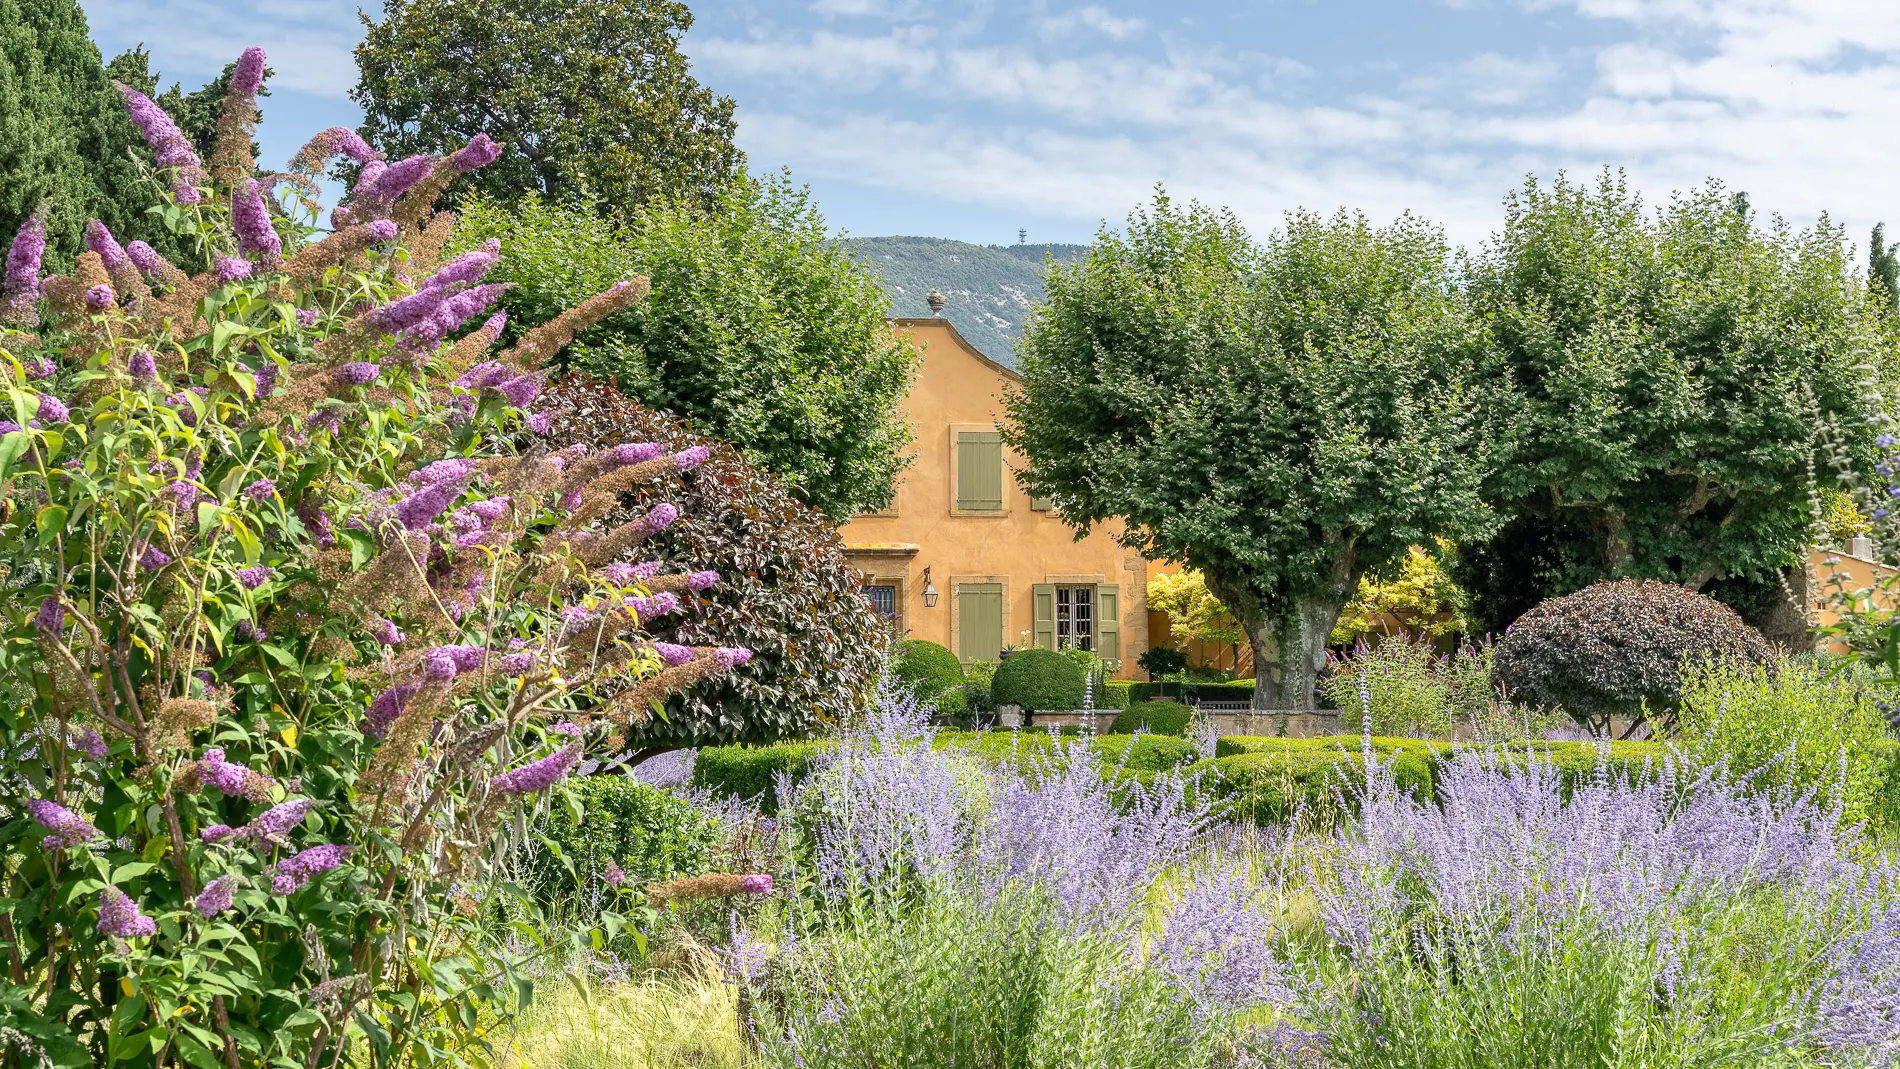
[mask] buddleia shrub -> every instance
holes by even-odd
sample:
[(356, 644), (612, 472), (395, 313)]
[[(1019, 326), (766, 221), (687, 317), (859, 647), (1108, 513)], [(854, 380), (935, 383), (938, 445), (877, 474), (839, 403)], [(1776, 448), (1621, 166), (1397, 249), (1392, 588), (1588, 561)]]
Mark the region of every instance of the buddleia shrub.
[(602, 382), (570, 376), (549, 386), (540, 402), (555, 418), (549, 445), (570, 447), (627, 439), (655, 442), (669, 450), (706, 450), (704, 463), (629, 492), (609, 519), (634, 518), (663, 498), (678, 504), (680, 517), (648, 540), (647, 551), (682, 572), (717, 571), (720, 585), (685, 595), (698, 610), (657, 621), (655, 635), (682, 644), (745, 647), (756, 654), (744, 668), (702, 681), (669, 698), (662, 713), (629, 732), (629, 745), (657, 749), (812, 736), (824, 724), (848, 721), (867, 706), (883, 670), (890, 630), (860, 592), (861, 576), (846, 564), (836, 528), (729, 444), (702, 437), (671, 415), (644, 407)]
[(1500, 640), (1494, 664), (1494, 680), (1515, 701), (1562, 707), (1579, 719), (1605, 719), (1612, 715), (1636, 715), (1646, 708), (1670, 712), (1681, 699), (1681, 666), (1708, 660), (1760, 665), (1774, 658), (1774, 647), (1730, 609), (1715, 600), (1679, 586), (1652, 581), (1601, 582), (1569, 595), (1543, 601), (1513, 623)]
[[(295, 173), (255, 179), (249, 148), (264, 54), (251, 49), (235, 68), (217, 150), (206, 163), (150, 99), (122, 88), (134, 121), (156, 150), (158, 215), (199, 253), (181, 265), (93, 224), (73, 275), (41, 278), (42, 225), (25, 225), (6, 256), (0, 390), (0, 564), (5, 570), (0, 729), (7, 783), (0, 835), (0, 1027), (25, 1057), (66, 1065), (462, 1065), (524, 989), (518, 959), (481, 927), (511, 838), (588, 751), (614, 751), (671, 692), (744, 663), (747, 651), (654, 642), (649, 621), (692, 609), (680, 596), (713, 580), (624, 560), (677, 515), (660, 501), (617, 527), (600, 522), (626, 490), (693, 465), (707, 452), (648, 442), (554, 451), (538, 440), (549, 416), (531, 412), (542, 363), (582, 326), (644, 297), (645, 280), (630, 278), (495, 354), (493, 247), (437, 262), (453, 219), (430, 205), (453, 176), (493, 159), (499, 147), (482, 137), (450, 156), (384, 161), (347, 129), (324, 131), (297, 156)], [(328, 234), (279, 189), (300, 191), (339, 152), (362, 167)]]

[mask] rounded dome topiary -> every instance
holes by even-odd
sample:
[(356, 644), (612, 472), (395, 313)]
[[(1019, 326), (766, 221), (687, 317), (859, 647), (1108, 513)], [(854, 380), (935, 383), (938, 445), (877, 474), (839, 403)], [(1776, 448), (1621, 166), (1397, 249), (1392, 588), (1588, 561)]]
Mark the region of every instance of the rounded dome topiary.
[(1578, 718), (1635, 714), (1645, 705), (1672, 709), (1680, 700), (1680, 668), (1683, 662), (1713, 659), (1757, 664), (1771, 661), (1776, 651), (1769, 641), (1721, 602), (1679, 586), (1652, 580), (1600, 582), (1575, 593), (1539, 603), (1510, 626), (1499, 643), (1494, 664), (1494, 680), (1515, 702), (1562, 707)]
[(1081, 708), (1084, 696), (1085, 674), (1083, 668), (1072, 659), (1054, 651), (1030, 649), (1014, 653), (998, 665), (991, 686), (992, 699), (997, 706), (1016, 705), (1027, 711), (1067, 710)]
[(1183, 737), (1187, 734), (1193, 711), (1187, 705), (1171, 700), (1151, 700), (1134, 704), (1118, 713), (1111, 729), (1115, 735), (1132, 734), (1138, 730), (1156, 734)]
[(898, 679), (913, 686), (920, 698), (931, 699), (963, 685), (966, 681), (963, 666), (955, 654), (941, 644), (919, 639), (911, 639), (896, 643), (893, 648), (892, 669)]

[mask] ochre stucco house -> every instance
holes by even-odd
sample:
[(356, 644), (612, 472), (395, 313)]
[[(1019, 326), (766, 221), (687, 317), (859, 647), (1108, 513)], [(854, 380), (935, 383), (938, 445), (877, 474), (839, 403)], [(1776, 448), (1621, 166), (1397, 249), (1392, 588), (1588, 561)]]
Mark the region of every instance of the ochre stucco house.
[(1135, 661), (1149, 646), (1148, 561), (1115, 542), (1115, 529), (1100, 527), (1079, 542), (1043, 501), (1031, 501), (1012, 477), (1024, 461), (1002, 444), (997, 430), (1004, 387), (1019, 377), (966, 343), (947, 319), (894, 319), (892, 329), (910, 338), (922, 356), (917, 378), (904, 406), (913, 434), (913, 464), (903, 473), (893, 506), (882, 512), (857, 516), (840, 529), (849, 563), (866, 574), (866, 594), (888, 615), (899, 635), (941, 643), (968, 663), (994, 660), (1005, 645), (1055, 648), (1066, 639), (1119, 663), (1122, 678), (1143, 678)]

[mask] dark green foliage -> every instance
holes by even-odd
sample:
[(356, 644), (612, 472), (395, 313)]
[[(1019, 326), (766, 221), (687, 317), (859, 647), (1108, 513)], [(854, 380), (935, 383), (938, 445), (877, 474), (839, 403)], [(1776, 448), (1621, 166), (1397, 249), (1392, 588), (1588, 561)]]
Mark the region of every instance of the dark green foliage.
[(1534, 582), (1538, 598), (1569, 593), (1603, 578), (1649, 577), (1700, 590), (1723, 575), (1770, 582), (1806, 549), (1812, 532), (1810, 466), (1829, 463), (1820, 431), (1854, 464), (1871, 463), (1870, 370), (1863, 354), (1882, 350), (1880, 316), (1865, 287), (1853, 284), (1842, 233), (1828, 222), (1796, 234), (1779, 222), (1759, 231), (1743, 202), (1713, 182), (1649, 213), (1619, 178), (1606, 172), (1595, 186), (1530, 181), (1506, 200), (1504, 229), (1468, 265), (1469, 290), (1514, 389), (1504, 432), (1515, 458), (1497, 466), (1485, 489), (1488, 502), (1517, 518), (1489, 549), (1463, 548), (1474, 556), (1457, 576), (1478, 599), (1480, 619), (1494, 629), (1527, 599), (1518, 587)]
[(567, 788), (582, 810), (577, 817), (567, 804), (552, 804), (543, 833), (548, 842), (531, 851), (526, 888), (546, 903), (578, 895), (585, 902), (589, 888), (598, 885), (610, 859), (636, 884), (704, 873), (721, 836), (710, 818), (676, 795), (625, 776), (595, 776), (575, 780)]
[[(1360, 737), (1315, 738), (1226, 737), (1217, 742), (1216, 757), (1188, 767), (1187, 773), (1200, 776), (1199, 788), (1207, 798), (1219, 800), (1229, 816), (1265, 824), (1284, 823), (1299, 809), (1324, 823), (1336, 821), (1351, 811), (1356, 802), (1354, 792), (1363, 788), (1365, 765)], [(1608, 774), (1639, 777), (1659, 771), (1668, 751), (1662, 743), (1614, 742), (1603, 757), (1594, 744), (1579, 742), (1540, 742), (1526, 745), (1485, 748), (1503, 762), (1523, 762), (1533, 754), (1547, 758), (1563, 780), (1565, 792), (1597, 773), (1600, 759)], [(1442, 767), (1470, 746), (1422, 740), (1374, 738), (1372, 750), (1378, 761), (1392, 765), (1399, 786), (1435, 798)]]
[(1041, 649), (1028, 649), (1017, 652), (999, 664), (991, 685), (992, 700), (999, 706), (1013, 704), (1027, 711), (1080, 709), (1084, 698), (1085, 674), (1081, 666), (1059, 652)]
[(418, 153), (453, 151), (481, 132), (504, 144), (503, 157), (460, 181), (463, 187), (507, 199), (531, 192), (564, 200), (590, 194), (611, 210), (625, 213), (652, 199), (688, 197), (708, 206), (743, 169), (744, 157), (733, 144), (734, 101), (714, 94), (688, 75), (688, 61), (677, 45), (693, 20), (686, 5), (668, 0), (384, 0), (382, 22), (362, 16), (368, 31), (356, 54), (361, 79), (351, 95), (364, 109), (363, 136), (394, 159)]
[(1597, 583), (1574, 594), (1545, 601), (1518, 619), (1499, 640), (1493, 671), (1495, 683), (1513, 702), (1562, 707), (1579, 719), (1638, 714), (1646, 702), (1652, 711), (1672, 710), (1681, 695), (1680, 671), (1684, 661), (1733, 660), (1749, 664), (1765, 664), (1775, 656), (1772, 645), (1733, 611), (1710, 598), (1672, 583), (1624, 581)]
[(962, 664), (952, 652), (941, 645), (926, 640), (912, 639), (898, 642), (893, 648), (892, 669), (897, 678), (904, 683), (913, 685), (917, 694), (923, 698), (934, 698), (965, 683), (965, 674)]
[(836, 523), (889, 502), (910, 435), (898, 408), (908, 389), (916, 355), (888, 329), (886, 301), (874, 278), (834, 244), (806, 192), (780, 176), (734, 183), (721, 193), (716, 213), (674, 203), (652, 205), (624, 224), (602, 219), (583, 208), (557, 206), (529, 198), (509, 209), (479, 197), (465, 206), (453, 247), (465, 250), (492, 236), (501, 240), (503, 259), (487, 279), (514, 286), (502, 299), (512, 336), (540, 324), (623, 279), (645, 274), (653, 284), (650, 298), (584, 333), (566, 352), (570, 367), (615, 383), (629, 397), (687, 420), (700, 433), (732, 442), (753, 462), (791, 482), (799, 496)]
[(1148, 673), (1152, 681), (1161, 676), (1169, 675), (1185, 671), (1188, 664), (1188, 655), (1183, 651), (1169, 647), (1155, 646), (1144, 652), (1137, 660), (1137, 665)]
[(1900, 249), (1900, 243), (1889, 245), (1884, 238), (1884, 222), (1875, 224), (1870, 237), (1869, 258), (1867, 277), (1869, 290), (1891, 310), (1900, 311), (1900, 255), (1895, 255)]
[(1194, 712), (1188, 706), (1175, 701), (1152, 700), (1135, 703), (1118, 713), (1113, 724), (1113, 731), (1118, 734), (1131, 734), (1139, 730), (1169, 736), (1185, 736)]
[(1103, 684), (1096, 703), (1098, 708), (1107, 709), (1125, 709), (1131, 704), (1130, 695), (1133, 684), (1125, 681), (1108, 681)]
[(794, 783), (802, 780), (807, 772), (811, 759), (823, 749), (824, 742), (785, 742), (766, 746), (718, 746), (702, 748), (698, 752), (691, 785), (722, 795), (745, 799), (757, 799), (762, 811), (770, 815), (777, 812), (775, 785), (777, 775), (784, 772)]
[(1125, 543), (1152, 559), (1179, 560), (1203, 572), (1208, 588), (1246, 629), (1257, 664), (1280, 663), (1281, 679), (1261, 682), (1254, 700), (1259, 708), (1311, 709), (1329, 634), (1362, 575), (1404, 557), (1415, 544), (1487, 534), (1492, 522), (1477, 492), (1500, 446), (1485, 426), (1483, 392), (1495, 388), (1480, 329), (1467, 313), (1441, 232), (1408, 215), (1381, 229), (1358, 216), (1289, 213), (1284, 230), (1256, 242), (1232, 215), (1194, 206), (1182, 212), (1160, 195), (1150, 209), (1131, 215), (1125, 235), (1104, 229), (1086, 260), (1049, 271), (1048, 294), (1021, 343), (1024, 383), (1005, 397), (1006, 439), (1029, 460), (1018, 478), (1027, 492), (1059, 501), (1062, 519), (1084, 529), (1118, 519)]
[(1035, 304), (1043, 299), (1046, 258), (1070, 264), (1087, 255), (1088, 246), (1064, 244), (997, 247), (938, 238), (893, 236), (844, 239), (840, 244), (881, 278), (895, 317), (931, 317), (926, 298), (935, 289), (947, 298), (942, 314), (970, 344), (991, 359), (1011, 368), (1017, 367), (1015, 348)]
[(1869, 743), (1868, 750), (1885, 771), (1870, 811), (1870, 821), (1874, 826), (1891, 831), (1900, 831), (1900, 740), (1882, 739)]
[(690, 473), (642, 488), (635, 504), (668, 499), (680, 510), (679, 520), (644, 544), (641, 555), (666, 561), (669, 571), (718, 570), (722, 581), (703, 593), (683, 595), (687, 610), (656, 621), (655, 637), (688, 645), (740, 646), (756, 651), (748, 665), (705, 681), (668, 700), (663, 716), (654, 715), (628, 732), (630, 746), (693, 745), (806, 737), (826, 722), (847, 719), (864, 706), (882, 672), (889, 629), (859, 592), (858, 575), (846, 566), (836, 529), (727, 444), (700, 437), (671, 416), (635, 404), (602, 384), (573, 379), (551, 385), (539, 404), (557, 416), (549, 439), (556, 447), (576, 442), (598, 447), (631, 441), (661, 443), (673, 451), (703, 444), (713, 451), (710, 459)]
[(159, 192), (142, 178), (133, 155), (150, 164), (150, 154), (126, 115), (122, 102), (110, 83), (97, 48), (90, 40), (85, 16), (76, 0), (0, 0), (0, 249), (12, 241), (20, 226), (43, 201), (49, 202), (49, 268), (66, 269), (84, 245), (84, 226), (89, 219), (100, 219), (123, 241), (150, 236), (158, 229), (142, 211)]

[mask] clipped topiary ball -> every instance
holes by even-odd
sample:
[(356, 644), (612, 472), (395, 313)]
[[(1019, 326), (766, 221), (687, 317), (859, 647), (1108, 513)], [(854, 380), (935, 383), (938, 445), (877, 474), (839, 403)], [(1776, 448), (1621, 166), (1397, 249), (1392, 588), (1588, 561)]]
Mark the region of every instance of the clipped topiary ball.
[(892, 668), (898, 679), (913, 686), (920, 698), (931, 699), (963, 685), (966, 681), (963, 667), (956, 655), (942, 645), (925, 640), (911, 639), (896, 643), (893, 648)]
[(1185, 704), (1169, 700), (1152, 700), (1135, 704), (1119, 712), (1113, 723), (1112, 732), (1117, 735), (1131, 734), (1139, 730), (1155, 734), (1183, 737), (1187, 734), (1193, 711)]
[(1057, 652), (1039, 649), (1015, 652), (997, 667), (991, 687), (992, 699), (997, 706), (1016, 704), (1027, 711), (1068, 710), (1080, 708), (1083, 702), (1085, 677), (1083, 668), (1073, 660)]
[(1638, 713), (1646, 702), (1651, 709), (1671, 709), (1680, 702), (1680, 668), (1684, 661), (1729, 660), (1760, 665), (1774, 659), (1774, 646), (1732, 610), (1711, 598), (1676, 585), (1652, 581), (1600, 582), (1583, 590), (1539, 603), (1510, 626), (1498, 646), (1493, 678), (1515, 702), (1561, 706), (1580, 719)]

